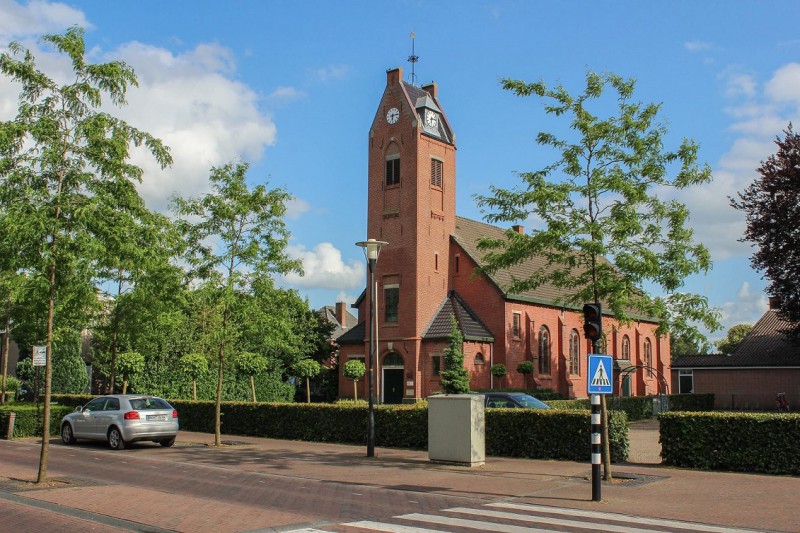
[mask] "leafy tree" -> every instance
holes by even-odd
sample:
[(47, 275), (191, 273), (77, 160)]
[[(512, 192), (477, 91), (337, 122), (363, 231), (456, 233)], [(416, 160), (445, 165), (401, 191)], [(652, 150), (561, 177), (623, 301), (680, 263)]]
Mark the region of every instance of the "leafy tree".
[[(159, 140), (98, 109), (102, 106), (104, 96), (115, 106), (123, 106), (128, 87), (137, 83), (134, 71), (124, 63), (116, 61), (100, 64), (86, 63), (83, 30), (71, 27), (64, 35), (47, 35), (42, 40), (70, 59), (72, 67), (71, 82), (61, 85), (38, 68), (32, 54), (18, 43), (9, 43), (8, 52), (0, 54), (0, 72), (21, 87), (17, 116), (13, 121), (0, 123), (0, 178), (2, 182), (0, 203), (8, 220), (16, 221), (17, 234), (24, 245), (18, 251), (31, 268), (45, 274), (48, 287), (46, 325), (47, 364), (45, 368), (45, 398), (43, 412), (43, 427), (49, 427), (52, 361), (56, 300), (63, 285), (61, 274), (78, 270), (92, 272), (91, 258), (103, 248), (103, 242), (92, 233), (90, 221), (98, 211), (98, 207), (110, 203), (118, 209), (128, 209), (127, 203), (139, 199), (134, 183), (141, 179), (142, 170), (128, 162), (131, 146), (144, 146), (163, 167), (172, 162), (168, 152)], [(43, 438), (37, 484), (45, 483), (49, 439)], [(114, 224), (116, 220), (110, 218), (105, 224)]]
[(778, 148), (756, 171), (761, 175), (743, 192), (738, 194), (738, 199), (731, 198), (731, 205), (736, 209), (744, 212), (746, 216), (746, 229), (742, 241), (754, 243), (756, 250), (751, 258), (752, 266), (761, 271), (770, 281), (767, 290), (770, 295), (778, 299), (778, 315), (790, 324), (786, 332), (800, 342), (800, 241), (800, 135), (794, 132), (790, 123), (782, 139), (778, 137), (775, 142)]
[[(710, 167), (698, 165), (698, 145), (687, 139), (674, 151), (665, 150), (663, 141), (668, 129), (657, 118), (660, 105), (633, 101), (635, 82), (613, 74), (600, 74), (589, 71), (586, 75), (586, 87), (582, 94), (572, 95), (562, 86), (548, 87), (544, 82), (530, 83), (508, 79), (502, 80), (503, 88), (521, 96), (536, 95), (545, 101), (545, 113), (568, 119), (572, 133), (563, 137), (540, 131), (536, 142), (557, 152), (556, 161), (539, 170), (521, 173), (522, 186), (510, 191), (492, 186), (490, 196), (478, 196), (478, 204), (490, 211), (486, 218), (492, 222), (515, 223), (534, 215), (540, 228), (525, 235), (509, 230), (504, 239), (482, 239), (479, 248), (486, 250), (485, 271), (492, 273), (538, 256), (546, 259), (545, 265), (526, 278), (514, 279), (507, 289), (512, 294), (532, 290), (548, 283), (563, 291), (562, 303), (578, 306), (586, 302), (603, 302), (620, 322), (629, 322), (633, 312), (659, 320), (659, 335), (669, 334), (671, 327), (699, 331), (694, 322), (672, 320), (690, 315), (712, 330), (718, 327), (718, 313), (708, 307), (705, 297), (679, 292), (687, 276), (708, 271), (711, 266), (710, 254), (702, 244), (694, 244), (692, 230), (686, 226), (690, 213), (682, 203), (662, 200), (664, 188), (682, 189), (711, 181)], [(600, 117), (592, 108), (608, 88), (612, 91), (619, 116)], [(665, 292), (668, 297), (652, 297), (641, 289), (647, 283)], [(607, 448), (604, 460), (606, 479), (610, 479), (610, 455)], [(604, 400), (601, 405), (606, 420)]]
[(192, 400), (197, 401), (197, 380), (207, 375), (209, 369), (208, 366), (208, 360), (202, 354), (194, 353), (184, 355), (180, 358), (179, 362), (181, 373), (190, 379), (192, 383)]
[(744, 338), (749, 334), (752, 329), (752, 325), (748, 324), (739, 324), (731, 327), (728, 331), (726, 337), (717, 343), (717, 349), (723, 354), (729, 355), (733, 353)]
[(491, 366), (490, 373), (491, 371), (492, 376), (497, 377), (500, 381), (502, 387), (502, 379), (508, 374), (507, 367), (503, 364), (498, 363)]
[(525, 360), (518, 364), (516, 371), (523, 375), (523, 380), (524, 378), (526, 389), (528, 386), (528, 380), (527, 376), (532, 374), (534, 370), (534, 364), (530, 361)]
[(248, 377), (252, 395), (252, 402), (257, 402), (254, 380), (255, 375), (266, 370), (268, 363), (266, 358), (258, 354), (250, 352), (242, 352), (236, 356), (234, 364), (237, 370), (240, 374)]
[(355, 359), (351, 359), (346, 362), (343, 367), (343, 376), (354, 381), (354, 400), (358, 401), (357, 392), (357, 381), (364, 377), (367, 368), (363, 362)]
[(176, 198), (173, 203), (177, 214), (182, 217), (179, 224), (187, 238), (191, 264), (198, 276), (205, 280), (218, 305), (219, 322), (212, 332), (218, 359), (215, 416), (215, 445), (221, 445), (221, 407), (226, 347), (236, 344), (237, 332), (232, 321), (231, 312), (239, 293), (252, 291), (251, 281), (255, 278), (268, 277), (272, 274), (300, 271), (300, 262), (289, 259), (285, 252), (289, 234), (283, 219), (290, 196), (282, 189), (269, 190), (263, 184), (250, 189), (246, 182), (247, 164), (239, 163), (212, 169), (210, 179), (212, 191), (200, 198), (188, 199)]
[(59, 354), (58, 348), (54, 349), (55, 359), (53, 363), (52, 388), (53, 392), (61, 394), (81, 394), (85, 393), (89, 383), (89, 378), (86, 369), (86, 364), (78, 352), (67, 353)]
[(136, 379), (144, 370), (145, 364), (145, 359), (141, 354), (134, 352), (126, 352), (118, 355), (118, 373), (122, 381), (122, 394), (127, 394), (127, 387), (129, 382)]
[(451, 332), (449, 336), (449, 345), (445, 350), (445, 368), (441, 373), (441, 378), (440, 385), (443, 392), (447, 394), (461, 394), (470, 392), (470, 379), (469, 372), (464, 368), (463, 337), (455, 317), (451, 315), (450, 319), (451, 323)]
[(322, 368), (318, 362), (312, 359), (304, 359), (299, 361), (294, 365), (294, 369), (297, 376), (305, 379), (306, 387), (306, 402), (310, 404), (310, 378), (319, 374)]
[(705, 340), (705, 336), (699, 339), (691, 336), (685, 332), (679, 333), (670, 333), (670, 348), (671, 358), (673, 361), (680, 357), (690, 355), (704, 355), (708, 353), (709, 349), (709, 344)]

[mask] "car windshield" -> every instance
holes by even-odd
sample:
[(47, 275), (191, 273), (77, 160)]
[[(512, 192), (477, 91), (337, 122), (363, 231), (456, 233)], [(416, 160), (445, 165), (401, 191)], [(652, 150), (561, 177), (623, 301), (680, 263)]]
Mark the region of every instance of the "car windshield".
[(514, 399), (522, 405), (527, 408), (531, 408), (546, 409), (550, 407), (547, 404), (529, 395), (525, 394), (521, 394), (519, 395), (515, 395)]
[(160, 398), (135, 398), (130, 400), (131, 407), (135, 410), (144, 410), (165, 409), (169, 409), (170, 407), (166, 402)]

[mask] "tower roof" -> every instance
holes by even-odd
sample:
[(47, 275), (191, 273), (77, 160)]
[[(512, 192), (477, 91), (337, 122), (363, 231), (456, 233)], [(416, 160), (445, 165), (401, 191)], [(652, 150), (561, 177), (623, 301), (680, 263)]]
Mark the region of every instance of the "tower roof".
[(494, 342), (494, 337), (488, 328), (455, 291), (451, 290), (435, 314), (422, 338), (427, 340), (446, 338), (451, 334), (451, 316), (455, 317), (459, 328), (465, 340), (470, 341)]

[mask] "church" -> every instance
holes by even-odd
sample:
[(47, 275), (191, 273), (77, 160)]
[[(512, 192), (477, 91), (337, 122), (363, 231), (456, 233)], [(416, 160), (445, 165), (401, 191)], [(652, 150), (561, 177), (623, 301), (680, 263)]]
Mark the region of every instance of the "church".
[[(377, 332), (374, 395), (379, 404), (413, 403), (440, 391), (440, 376), (454, 316), (463, 337), (464, 364), (471, 376), (471, 390), (510, 389), (549, 389), (569, 398), (587, 397), (587, 356), (591, 351), (591, 342), (584, 337), (582, 309), (561, 305), (558, 288), (546, 285), (522, 294), (509, 294), (505, 289), (513, 277), (528, 277), (539, 265), (535, 259), (489, 276), (475, 272), (483, 257), (476, 244), (479, 238), (502, 238), (507, 229), (456, 216), (456, 137), (439, 98), (436, 83), (418, 87), (403, 80), (402, 68), (387, 71), (387, 84), (368, 132), (368, 176), (367, 237), (386, 242), (375, 268)], [(614, 356), (614, 395), (669, 394), (670, 339), (656, 336), (657, 323), (643, 320), (620, 325), (611, 316), (604, 316), (603, 352)], [(352, 306), (357, 310), (357, 324), (336, 339), (339, 344), (339, 398), (353, 398), (354, 382), (341, 375), (344, 363), (355, 358), (364, 362), (369, 372), (370, 299), (366, 289)], [(516, 372), (523, 360), (533, 362), (533, 374)], [(503, 364), (508, 374), (502, 377), (492, 376), (491, 367)], [(366, 377), (356, 384), (360, 393), (366, 392)], [(523, 226), (513, 226), (513, 231), (524, 232)]]

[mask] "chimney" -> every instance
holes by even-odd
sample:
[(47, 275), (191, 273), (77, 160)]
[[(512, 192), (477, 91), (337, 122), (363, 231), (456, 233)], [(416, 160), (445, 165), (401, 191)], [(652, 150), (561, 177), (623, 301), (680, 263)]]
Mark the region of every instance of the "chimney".
[(769, 304), (769, 310), (776, 310), (780, 309), (781, 301), (780, 297), (772, 296), (770, 296), (768, 300)]
[(431, 82), (430, 84), (422, 86), (421, 89), (426, 92), (427, 92), (435, 99), (437, 98), (438, 86), (435, 82)]
[(394, 69), (387, 69), (387, 86), (395, 85), (399, 84), (402, 79), (402, 67), (398, 67)]
[(337, 302), (335, 308), (335, 317), (338, 322), (342, 328), (346, 329), (346, 316), (347, 318), (346, 303), (344, 302)]
[(512, 225), (512, 230), (517, 233), (521, 235), (524, 235), (524, 226), (520, 225), (514, 225), (513, 227)]

